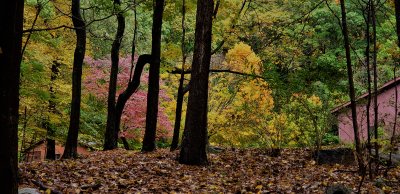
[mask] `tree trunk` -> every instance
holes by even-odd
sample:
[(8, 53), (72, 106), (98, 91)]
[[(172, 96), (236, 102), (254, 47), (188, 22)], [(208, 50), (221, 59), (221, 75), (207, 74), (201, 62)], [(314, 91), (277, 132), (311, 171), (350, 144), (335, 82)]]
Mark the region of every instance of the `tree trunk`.
[(377, 70), (377, 39), (376, 34), (377, 36), (376, 27), (376, 10), (374, 1), (371, 1), (371, 17), (372, 21), (373, 37), (373, 72), (374, 78), (373, 76), (374, 100), (374, 137), (375, 139), (374, 144), (375, 154), (374, 158), (375, 164), (375, 173), (377, 173), (379, 162), (379, 148), (377, 140), (378, 140), (378, 124), (379, 126), (378, 117), (378, 113), (379, 115), (378, 108), (378, 90), (377, 81), (378, 77)]
[(366, 108), (367, 122), (367, 140), (368, 158), (369, 156), (368, 163), (368, 167), (369, 175), (371, 179), (373, 178), (372, 163), (372, 161), (370, 157), (372, 156), (371, 137), (370, 129), (371, 129), (370, 117), (371, 99), (372, 93), (371, 86), (371, 82), (370, 61), (370, 23), (371, 17), (370, 8), (371, 0), (369, 0), (367, 5), (366, 12), (367, 10), (366, 27), (366, 45), (367, 43), (365, 57), (366, 57), (367, 77), (368, 92)]
[[(49, 87), (50, 98), (48, 107), (50, 115), (51, 114), (56, 114), (57, 112), (56, 110), (55, 93), (53, 85), (57, 78), (59, 71), (58, 66), (59, 68), (59, 64), (54, 61), (51, 67), (51, 68), (50, 89)], [(55, 132), (53, 128), (50, 124), (50, 120), (48, 118), (46, 127), (47, 131), (47, 135), (46, 142), (47, 143), (46, 148), (46, 159), (53, 160), (57, 159), (56, 158), (55, 147)]]
[(395, 9), (396, 25), (396, 32), (398, 40), (397, 44), (399, 48), (400, 46), (400, 1), (394, 1), (395, 5)]
[(152, 151), (156, 149), (155, 143), (157, 123), (158, 108), (159, 98), (159, 79), (160, 65), (161, 43), (161, 39), (162, 21), (164, 6), (164, 0), (154, 0), (153, 3), (153, 16), (152, 39), (152, 49), (151, 54), (153, 59), (152, 60), (149, 72), (149, 83), (147, 99), (146, 125), (144, 138), (143, 141), (142, 150), (147, 152)]
[(207, 137), (207, 123), (208, 101), (208, 91), (209, 71), (211, 55), (212, 22), (213, 4), (214, 4), (213, 0), (198, 0), (197, 5), (196, 26), (194, 52), (191, 77), (188, 102), (184, 135), (180, 153), (179, 162), (184, 164), (197, 165), (207, 164), (208, 162), (206, 152), (206, 148), (208, 140)]
[[(127, 88), (118, 97), (116, 104), (116, 113), (115, 128), (117, 134), (119, 133), (122, 114), (127, 101), (128, 101), (131, 96), (135, 93), (140, 84), (140, 79), (143, 69), (146, 64), (151, 62), (151, 55), (140, 55), (138, 59), (135, 67), (134, 63), (134, 59), (136, 47), (137, 27), (137, 13), (136, 6), (134, 8), (134, 33), (132, 42), (131, 57), (132, 57), (131, 62), (130, 75)], [(125, 149), (129, 150), (129, 143), (128, 143), (126, 138), (125, 137), (121, 137), (121, 139), (124, 145)], [(133, 0), (134, 5), (136, 5), (136, 1), (137, 0)], [(135, 68), (135, 72), (133, 72), (134, 67)]]
[(362, 152), (360, 142), (358, 124), (357, 119), (357, 115), (356, 102), (354, 84), (353, 78), (352, 61), (351, 63), (350, 45), (348, 31), (346, 13), (345, 5), (344, 0), (340, 0), (341, 9), (342, 21), (342, 32), (344, 39), (344, 43), (346, 55), (347, 70), (348, 74), (349, 90), (349, 95), (351, 103), (352, 118), (355, 144), (356, 149), (359, 168), (360, 173), (363, 174), (365, 170), (362, 158)]
[(119, 132), (120, 128), (120, 124), (123, 111), (124, 108), (126, 103), (135, 91), (136, 91), (140, 84), (140, 79), (143, 69), (146, 64), (151, 62), (152, 56), (150, 55), (140, 55), (138, 59), (133, 76), (133, 80), (129, 82), (128, 86), (125, 90), (125, 91), (121, 93), (118, 97), (116, 105), (116, 117), (115, 128), (117, 131), (117, 135)]
[(0, 37), (0, 106), (0, 187), (0, 192), (7, 194), (16, 194), (18, 190), (17, 176), (18, 168), (17, 164), (18, 160), (17, 154), (18, 150), (18, 120), (19, 98), (20, 67), (21, 61), (22, 33), (23, 23), (23, 13), (24, 1), (20, 0), (14, 1), (1, 1), (0, 6), (0, 23), (2, 34)]
[(123, 143), (124, 147), (126, 150), (130, 150), (129, 144), (126, 138), (125, 137), (121, 137), (121, 139)]
[(71, 105), (70, 122), (68, 134), (64, 152), (62, 157), (65, 159), (77, 157), (77, 152), (78, 136), (80, 120), (81, 89), (82, 67), (86, 49), (86, 32), (85, 23), (81, 17), (80, 8), (80, 0), (72, 0), (72, 4), (71, 8), (73, 25), (74, 25), (76, 36), (76, 46), (74, 54), (73, 70), (72, 77), (72, 98)]
[(119, 7), (121, 3), (120, 0), (114, 0), (114, 4), (118, 12), (117, 17), (118, 24), (117, 31), (115, 38), (112, 45), (111, 54), (111, 68), (109, 86), (108, 99), (107, 118), (107, 122), (105, 135), (104, 150), (109, 150), (117, 148), (118, 132), (115, 127), (116, 119), (116, 99), (117, 81), (119, 61), (119, 53), (124, 32), (125, 28), (125, 18)]
[(180, 77), (178, 91), (177, 98), (177, 102), (175, 116), (175, 121), (174, 126), (173, 137), (170, 149), (172, 151), (176, 150), (178, 147), (179, 142), (179, 138), (181, 122), (182, 110), (184, 94), (184, 87), (183, 89), (184, 81), (184, 69), (186, 61), (185, 46), (185, 31), (186, 33), (185, 24), (185, 17), (186, 9), (185, 0), (182, 0), (182, 20), (181, 24), (182, 30), (181, 49), (182, 53), (182, 67), (181, 65), (182, 71)]

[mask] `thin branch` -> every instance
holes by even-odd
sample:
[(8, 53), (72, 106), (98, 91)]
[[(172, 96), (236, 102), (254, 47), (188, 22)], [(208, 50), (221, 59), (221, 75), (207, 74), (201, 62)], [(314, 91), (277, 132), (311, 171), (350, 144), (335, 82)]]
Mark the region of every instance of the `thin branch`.
[(137, 17), (136, 0), (133, 0), (133, 2), (135, 5), (134, 10), (133, 8), (134, 14), (134, 31), (132, 43), (131, 58), (131, 64), (130, 71), (129, 82), (131, 82), (133, 78), (134, 59), (134, 58), (136, 50), (136, 47), (138, 27), (137, 23), (138, 23)]
[[(24, 30), (21, 32), (26, 33), (31, 32), (48, 31), (55, 30), (64, 28), (71, 29), (78, 29), (73, 27), (65, 25), (59, 25), (61, 26), (45, 28), (33, 29)], [(120, 13), (121, 12), (117, 12), (99, 19), (94, 19), (89, 22), (86, 23), (85, 28), (88, 27), (95, 22), (97, 22), (105, 20), (110, 18)], [(120, 11), (122, 12), (126, 12), (129, 8), (130, 7), (127, 7)]]
[[(243, 11), (246, 4), (248, 0), (243, 0), (241, 7), (238, 13), (236, 14), (238, 15), (235, 17), (233, 22), (232, 23), (230, 32), (231, 31), (234, 29), (235, 29), (238, 19), (239, 21), (240, 16)], [(224, 36), (223, 39), (213, 51), (212, 49), (211, 55), (214, 55), (217, 51), (221, 49), (226, 40), (226, 36)], [(216, 17), (217, 11), (219, 5), (219, 1), (216, 3), (218, 3), (216, 9), (215, 11), (214, 9), (214, 17)]]
[[(239, 75), (250, 77), (263, 79), (264, 80), (268, 80), (270, 79), (259, 75), (246, 73), (235, 71), (227, 69), (210, 69), (209, 72), (212, 73), (229, 73)], [(177, 68), (169, 72), (169, 73), (174, 74), (180, 74), (182, 73), (186, 74), (190, 74), (192, 69), (186, 70), (182, 72), (182, 69), (180, 69)]]
[[(33, 22), (31, 26), (31, 29), (33, 29), (35, 25), (39, 15), (42, 9), (42, 5), (38, 2), (37, 9), (37, 11)], [(26, 49), (28, 43), (32, 34), (32, 33), (31, 31), (28, 35), (28, 36), (24, 45), (21, 53), (22, 57)]]
[(23, 30), (23, 33), (40, 32), (38, 31), (48, 31), (60, 29), (64, 28), (71, 29), (75, 29), (74, 27), (63, 25), (60, 26), (55, 27), (43, 28), (35, 29)]

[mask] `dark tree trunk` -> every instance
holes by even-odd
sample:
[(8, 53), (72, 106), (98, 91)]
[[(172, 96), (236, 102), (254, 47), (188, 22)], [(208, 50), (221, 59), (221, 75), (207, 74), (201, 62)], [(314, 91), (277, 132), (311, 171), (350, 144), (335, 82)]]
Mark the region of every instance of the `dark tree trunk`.
[(18, 159), (17, 155), (18, 149), (18, 120), (19, 98), (20, 62), (21, 64), (22, 31), (23, 25), (23, 13), (24, 1), (20, 0), (14, 1), (1, 1), (0, 6), (0, 23), (2, 34), (0, 37), (0, 106), (0, 187), (0, 192), (7, 194), (14, 194), (18, 193), (18, 186), (17, 179), (18, 165), (17, 167)]
[(114, 0), (114, 4), (118, 11), (117, 18), (118, 23), (117, 32), (114, 40), (112, 45), (111, 54), (111, 68), (109, 86), (108, 99), (107, 118), (107, 122), (105, 135), (104, 150), (109, 150), (117, 148), (118, 132), (115, 128), (116, 116), (116, 99), (117, 81), (119, 57), (119, 53), (124, 32), (125, 28), (125, 18), (122, 12), (120, 12), (119, 7), (121, 3), (120, 0)]
[[(133, 73), (134, 63), (134, 59), (136, 43), (137, 27), (137, 15), (136, 6), (134, 9), (135, 26), (134, 29), (134, 35), (132, 43), (132, 62), (130, 72), (130, 77), (127, 88), (118, 97), (116, 104), (116, 113), (115, 128), (117, 134), (119, 133), (122, 114), (126, 103), (132, 95), (136, 91), (140, 84), (140, 79), (143, 69), (146, 64), (151, 62), (151, 55), (141, 55), (138, 59), (135, 67), (135, 71)], [(125, 137), (121, 137), (121, 139), (124, 145), (125, 149), (129, 150), (129, 143), (128, 143), (126, 138)], [(134, 4), (136, 5), (136, 1), (134, 0)]]
[(123, 143), (124, 147), (126, 150), (130, 150), (130, 147), (128, 142), (126, 138), (125, 137), (121, 137), (121, 139)]
[(379, 126), (378, 117), (378, 113), (379, 115), (378, 108), (378, 91), (377, 81), (378, 77), (377, 70), (377, 39), (376, 34), (377, 36), (376, 27), (376, 13), (375, 2), (371, 0), (371, 17), (372, 21), (373, 37), (373, 69), (374, 79), (373, 77), (374, 99), (374, 134), (375, 142), (374, 140), (375, 158), (375, 173), (378, 169), (379, 159), (379, 148), (377, 140), (378, 140), (378, 124)]
[(146, 125), (143, 143), (142, 150), (147, 152), (152, 151), (156, 149), (155, 143), (157, 123), (158, 110), (159, 96), (159, 79), (160, 65), (161, 43), (161, 37), (162, 21), (164, 6), (164, 0), (155, 0), (153, 7), (153, 16), (152, 39), (152, 49), (151, 54), (153, 59), (152, 60), (149, 72), (149, 83), (147, 99)]
[[(49, 87), (50, 98), (48, 107), (50, 115), (51, 114), (56, 114), (57, 112), (56, 110), (55, 93), (53, 85), (57, 78), (59, 71), (58, 66), (59, 68), (59, 64), (54, 61), (51, 67), (51, 68), (50, 89)], [(53, 160), (57, 159), (56, 158), (55, 151), (55, 141), (54, 137), (55, 133), (54, 128), (50, 125), (49, 118), (46, 125), (47, 133), (46, 143), (47, 141), (46, 150), (46, 159)]]
[(191, 77), (187, 110), (186, 116), (186, 120), (179, 160), (180, 163), (194, 165), (200, 165), (208, 163), (206, 151), (207, 141), (208, 143), (207, 134), (207, 123), (208, 101), (208, 91), (209, 71), (211, 55), (212, 22), (213, 4), (214, 4), (213, 0), (198, 0), (197, 5), (196, 26), (194, 52)]
[(395, 9), (396, 23), (396, 31), (398, 40), (397, 44), (399, 48), (400, 46), (400, 1), (394, 1), (395, 5)]
[(144, 65), (151, 62), (152, 56), (150, 55), (145, 55), (147, 54), (139, 56), (134, 72), (132, 81), (129, 82), (128, 86), (125, 90), (125, 91), (121, 93), (118, 97), (116, 105), (116, 116), (115, 129), (117, 130), (117, 134), (119, 132), (120, 128), (121, 117), (126, 103), (133, 94), (136, 91), (140, 84), (140, 78), (143, 71)]
[(185, 0), (182, 0), (182, 20), (181, 24), (182, 30), (181, 49), (182, 53), (182, 67), (181, 65), (182, 71), (180, 77), (178, 91), (177, 98), (177, 102), (175, 116), (175, 121), (174, 126), (173, 137), (170, 149), (172, 151), (176, 150), (178, 147), (179, 142), (179, 138), (181, 122), (182, 110), (184, 94), (184, 86), (183, 88), (184, 82), (184, 69), (186, 61), (185, 46), (185, 31), (186, 33), (185, 24), (185, 17), (186, 9)]
[[(371, 82), (370, 61), (370, 23), (371, 17), (370, 8), (371, 0), (369, 0), (366, 9), (366, 51), (365, 55), (366, 59), (367, 75), (368, 94), (367, 99), (366, 111), (367, 119), (367, 146), (369, 158), (370, 157), (372, 156), (371, 139), (371, 135), (370, 131), (371, 127), (370, 118), (371, 99), (372, 93), (371, 86)], [(373, 175), (372, 166), (372, 160), (370, 159), (368, 161), (368, 169), (370, 178), (372, 179)]]
[(64, 152), (62, 157), (65, 159), (77, 157), (77, 149), (80, 118), (81, 91), (82, 67), (86, 49), (86, 32), (85, 23), (81, 17), (80, 8), (80, 0), (72, 0), (72, 4), (71, 8), (73, 25), (74, 25), (76, 36), (76, 46), (74, 54), (73, 70), (72, 77), (72, 98), (71, 105), (70, 122), (68, 134)]
[(179, 85), (177, 97), (177, 102), (175, 116), (175, 121), (174, 126), (173, 137), (170, 149), (172, 151), (176, 150), (178, 148), (180, 132), (181, 121), (182, 113), (183, 101), (184, 97), (183, 84), (184, 79), (184, 75), (182, 72), (181, 77), (179, 83)]
[(365, 171), (362, 159), (362, 152), (360, 142), (358, 124), (357, 119), (357, 115), (356, 102), (354, 84), (353, 78), (352, 61), (351, 63), (350, 45), (348, 31), (346, 13), (345, 5), (344, 0), (340, 0), (341, 9), (342, 21), (342, 32), (344, 39), (344, 43), (346, 55), (347, 70), (348, 74), (349, 90), (349, 95), (351, 103), (352, 118), (354, 135), (355, 145), (356, 149), (359, 168), (360, 173), (364, 174), (364, 170)]

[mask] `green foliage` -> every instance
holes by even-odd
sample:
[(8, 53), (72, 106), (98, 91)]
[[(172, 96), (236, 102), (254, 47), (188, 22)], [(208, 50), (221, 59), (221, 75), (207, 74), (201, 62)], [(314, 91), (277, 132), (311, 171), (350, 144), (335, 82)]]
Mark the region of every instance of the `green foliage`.
[(334, 135), (330, 133), (326, 133), (323, 138), (322, 143), (322, 145), (331, 145), (338, 144), (339, 142), (339, 137), (336, 135)]
[[(218, 12), (213, 20), (213, 49), (223, 42), (222, 48), (212, 57), (212, 68), (229, 70), (257, 76), (261, 78), (223, 73), (210, 73), (209, 115), (209, 134), (211, 143), (226, 146), (251, 147), (290, 147), (317, 146), (338, 143), (338, 137), (328, 133), (333, 120), (329, 110), (334, 107), (348, 100), (347, 79), (342, 33), (337, 16), (340, 16), (340, 5), (335, 1), (307, 1), (271, 0), (266, 3), (255, 1), (246, 1), (241, 14), (243, 0), (221, 0)], [(43, 137), (47, 134), (42, 124), (50, 120), (50, 126), (56, 130), (57, 140), (63, 140), (67, 134), (69, 107), (71, 92), (71, 76), (75, 34), (73, 29), (61, 29), (56, 30), (32, 32), (21, 66), (21, 115), (27, 108), (27, 117), (20, 122), (26, 122), (27, 137), (32, 139), (36, 135)], [(151, 52), (152, 1), (136, 1), (137, 5), (133, 5), (132, 1), (124, 0), (118, 8), (114, 6), (113, 1), (105, 0), (83, 1), (82, 11), (88, 30), (88, 55), (96, 59), (103, 58), (109, 55), (117, 24), (115, 13), (121, 10), (126, 19), (126, 28), (122, 43), (121, 56), (130, 56), (135, 22), (133, 10), (136, 8), (138, 33), (135, 56)], [(168, 74), (175, 67), (181, 67), (182, 1), (166, 0), (162, 32), (161, 77), (163, 81), (161, 88), (166, 91), (164, 95), (172, 101), (160, 104), (169, 119), (173, 120), (179, 75)], [(393, 78), (393, 64), (400, 58), (394, 26), (395, 19), (390, 2), (381, 2), (377, 13), (378, 69), (378, 86)], [(365, 50), (366, 42), (364, 11), (365, 6), (364, 2), (346, 1), (356, 91), (357, 95), (366, 92)], [(80, 141), (97, 148), (101, 148), (106, 119), (106, 108), (104, 104), (84, 90), (82, 102)], [(48, 28), (62, 25), (73, 26), (69, 16), (70, 2), (39, 0), (25, 0), (24, 30), (31, 28), (38, 6), (42, 8), (34, 28)], [(196, 10), (197, 1), (186, 0), (186, 29), (185, 53), (189, 56), (184, 67), (189, 70), (194, 46)], [(55, 62), (60, 64), (60, 72), (54, 84), (50, 82), (51, 67)], [(55, 114), (48, 110), (49, 99), (57, 103)], [(141, 145), (140, 140), (128, 140), (132, 148), (138, 149)], [(167, 146), (168, 139), (160, 139), (159, 147)], [(100, 86), (106, 84), (108, 80), (101, 78), (96, 84)], [(142, 136), (140, 129), (131, 129), (137, 137)], [(51, 85), (54, 89), (54, 97), (49, 91)], [(185, 85), (191, 77), (187, 75)], [(182, 125), (183, 127), (185, 114), (183, 114)]]

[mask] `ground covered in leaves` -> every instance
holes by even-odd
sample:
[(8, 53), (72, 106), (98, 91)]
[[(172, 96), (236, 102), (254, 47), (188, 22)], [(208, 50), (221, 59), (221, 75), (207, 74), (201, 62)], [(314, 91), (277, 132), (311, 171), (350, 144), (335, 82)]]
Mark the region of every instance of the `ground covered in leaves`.
[[(324, 193), (327, 187), (336, 184), (342, 184), (356, 192), (361, 179), (355, 172), (357, 166), (329, 165), (317, 165), (314, 160), (310, 159), (310, 153), (305, 150), (296, 149), (284, 150), (281, 156), (275, 157), (270, 157), (267, 151), (260, 149), (250, 149), (244, 150), (232, 149), (209, 155), (210, 165), (206, 166), (189, 166), (179, 164), (176, 160), (178, 152), (170, 152), (164, 149), (160, 149), (152, 153), (143, 153), (119, 149), (112, 151), (104, 151), (94, 152), (88, 157), (75, 160), (63, 160), (23, 163), (19, 165), (21, 173), (20, 180), (20, 187), (40, 188), (32, 182), (40, 182), (51, 189), (60, 191), (64, 193), (177, 193), (255, 193)], [(363, 193), (376, 193), (383, 191), (387, 193), (400, 193), (400, 167), (389, 171), (384, 177), (378, 177), (379, 181), (366, 179), (362, 186)]]

